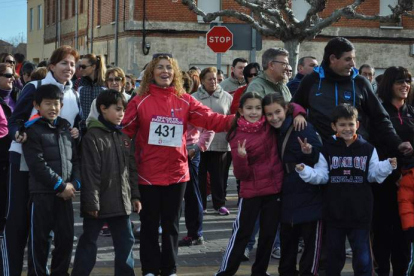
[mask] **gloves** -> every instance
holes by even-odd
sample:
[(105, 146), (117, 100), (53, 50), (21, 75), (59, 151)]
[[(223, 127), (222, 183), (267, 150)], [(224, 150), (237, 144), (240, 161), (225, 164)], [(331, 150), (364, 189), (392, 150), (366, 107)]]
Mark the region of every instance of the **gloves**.
[(407, 240), (411, 242), (412, 244), (414, 241), (414, 227), (410, 227), (412, 228), (408, 228), (405, 232), (405, 234), (407, 238)]

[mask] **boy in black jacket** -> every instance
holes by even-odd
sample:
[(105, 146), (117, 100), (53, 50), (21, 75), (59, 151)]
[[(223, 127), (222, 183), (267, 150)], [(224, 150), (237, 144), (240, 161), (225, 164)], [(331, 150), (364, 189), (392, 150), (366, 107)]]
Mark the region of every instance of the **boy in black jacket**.
[(51, 267), (51, 275), (67, 275), (72, 253), (74, 230), (74, 222), (72, 200), (75, 196), (75, 188), (80, 189), (80, 174), (75, 142), (71, 136), (69, 122), (59, 116), (60, 110), (63, 105), (63, 93), (56, 85), (45, 85), (38, 88), (34, 97), (34, 107), (38, 110), (38, 114), (34, 116), (26, 123), (27, 133), (27, 140), (23, 145), (23, 152), (29, 169), (30, 213), (31, 217), (30, 224), (30, 232), (28, 252), (28, 275), (48, 275), (47, 263), (49, 247), (49, 235), (52, 230), (55, 234), (54, 239), (54, 249)]
[[(336, 107), (333, 112), (331, 127), (337, 133), (325, 142), (317, 164), (312, 168), (303, 164), (296, 165), (296, 170), (304, 181), (313, 184), (325, 184), (323, 199), (323, 217), (326, 224), (327, 246), (328, 257), (326, 274), (330, 276), (339, 276), (345, 263), (345, 241), (347, 236), (353, 252), (353, 267), (355, 275), (362, 275), (371, 276), (373, 269), (369, 235), (372, 217), (373, 201), (372, 189), (368, 182), (375, 182), (382, 183), (387, 176), (398, 166), (395, 157), (380, 162), (375, 148), (356, 133), (359, 126), (357, 109), (347, 103)], [(303, 153), (312, 152), (311, 144), (300, 141)]]

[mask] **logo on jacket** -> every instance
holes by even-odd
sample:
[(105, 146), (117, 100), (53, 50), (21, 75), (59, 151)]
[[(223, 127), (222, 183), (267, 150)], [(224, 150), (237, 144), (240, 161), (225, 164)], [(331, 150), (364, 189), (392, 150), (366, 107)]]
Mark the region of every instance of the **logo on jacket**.
[(131, 147), (130, 146), (130, 142), (126, 139), (124, 139), (124, 146), (127, 148)]
[(352, 92), (350, 91), (344, 91), (344, 97), (346, 100), (350, 100), (352, 96)]
[[(366, 170), (367, 162), (367, 156), (344, 157), (340, 156), (333, 156), (331, 159), (331, 169), (345, 168), (349, 168), (349, 169), (353, 168), (358, 169), (364, 171)], [(345, 172), (347, 170), (344, 170), (344, 175), (346, 175)]]

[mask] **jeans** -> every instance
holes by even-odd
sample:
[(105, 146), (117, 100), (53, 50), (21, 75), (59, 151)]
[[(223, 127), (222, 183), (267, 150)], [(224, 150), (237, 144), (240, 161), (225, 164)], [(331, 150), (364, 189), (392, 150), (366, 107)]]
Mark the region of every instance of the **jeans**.
[(97, 240), (101, 229), (105, 222), (107, 223), (112, 235), (115, 253), (115, 276), (134, 276), (134, 262), (132, 248), (133, 250), (134, 240), (131, 224), (129, 216), (125, 215), (126, 216), (120, 216), (102, 219), (84, 218), (83, 227), (83, 232), (79, 239), (75, 257), (74, 265), (72, 273), (73, 276), (85, 276), (90, 274), (96, 262), (97, 250)]

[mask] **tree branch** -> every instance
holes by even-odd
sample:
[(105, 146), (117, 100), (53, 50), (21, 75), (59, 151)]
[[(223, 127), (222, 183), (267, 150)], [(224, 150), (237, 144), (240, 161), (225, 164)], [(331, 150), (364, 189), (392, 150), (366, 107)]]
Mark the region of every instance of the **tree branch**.
[(278, 9), (267, 7), (266, 6), (266, 1), (253, 1), (239, 0), (235, 0), (235, 2), (239, 4), (241, 6), (248, 8), (253, 11), (257, 11), (264, 14), (268, 16), (273, 16), (277, 24), (283, 28), (283, 27), (287, 28), (287, 26), (286, 22)]

